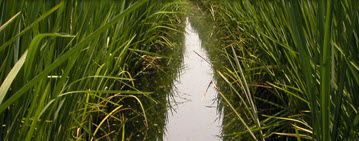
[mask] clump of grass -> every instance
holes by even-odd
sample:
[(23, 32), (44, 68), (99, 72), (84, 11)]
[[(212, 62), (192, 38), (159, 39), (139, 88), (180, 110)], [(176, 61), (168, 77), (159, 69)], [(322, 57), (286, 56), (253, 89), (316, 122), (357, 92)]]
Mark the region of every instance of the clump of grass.
[(149, 98), (152, 93), (139, 90), (136, 85), (139, 75), (148, 73), (153, 66), (155, 70), (162, 70), (154, 60), (161, 60), (166, 63), (170, 60), (162, 54), (164, 49), (168, 52), (175, 50), (168, 31), (179, 32), (177, 24), (180, 20), (177, 7), (160, 8), (175, 1), (170, 0), (152, 1), (146, 0), (124, 1), (114, 1), (110, 0), (98, 1), (52, 1), (39, 0), (35, 1), (0, 1), (1, 6), (0, 47), (0, 58), (2, 63), (0, 67), (0, 126), (0, 140), (66, 140), (70, 139), (83, 140), (95, 140), (106, 139), (123, 140), (133, 138), (127, 126), (134, 122), (135, 117), (139, 117), (141, 126), (147, 127), (149, 123), (143, 99)]
[(220, 2), (201, 0), (202, 6), (217, 24), (216, 28), (223, 47), (221, 49), (222, 55), (228, 63), (221, 68), (218, 73), (228, 89), (221, 94), (224, 99), (222, 103), (225, 109), (224, 130), (224, 137), (229, 140), (233, 139), (250, 138), (258, 140), (287, 138), (288, 139), (336, 140), (357, 139), (359, 134), (358, 127), (358, 96), (355, 94), (358, 88), (358, 82), (357, 76), (359, 71), (358, 66), (358, 48), (359, 2), (350, 0), (338, 1), (333, 0), (307, 1), (251, 1), (247, 0), (237, 1), (224, 0)]

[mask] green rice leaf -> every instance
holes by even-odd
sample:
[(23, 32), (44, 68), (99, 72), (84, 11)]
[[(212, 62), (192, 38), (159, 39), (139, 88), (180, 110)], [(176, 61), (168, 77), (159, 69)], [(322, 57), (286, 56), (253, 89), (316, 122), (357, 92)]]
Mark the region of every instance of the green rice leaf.
[(13, 42), (17, 40), (18, 38), (24, 34), (29, 30), (31, 29), (36, 25), (47, 17), (54, 12), (63, 5), (63, 2), (61, 2), (61, 3), (57, 5), (42, 15), (37, 19), (30, 25), (18, 34), (12, 38), (8, 41), (4, 43), (4, 44), (0, 46), (0, 52), (2, 51)]
[(21, 57), (11, 70), (5, 79), (2, 83), (0, 87), (0, 104), (1, 104), (13, 81), (16, 77), (18, 73), (22, 67), (25, 61), (28, 51), (25, 51)]
[(0, 32), (3, 30), (11, 23), (19, 16), (21, 12), (19, 12), (16, 14), (6, 22), (2, 25), (0, 27)]

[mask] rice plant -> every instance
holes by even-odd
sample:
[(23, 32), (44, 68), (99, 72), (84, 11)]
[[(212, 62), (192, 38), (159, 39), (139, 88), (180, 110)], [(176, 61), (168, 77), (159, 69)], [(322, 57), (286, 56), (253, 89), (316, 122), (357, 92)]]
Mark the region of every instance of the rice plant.
[(358, 88), (358, 46), (359, 2), (352, 0), (326, 0), (312, 1), (298, 0), (288, 1), (284, 0), (274, 1), (247, 0), (235, 1), (229, 0), (217, 1), (199, 0), (202, 9), (215, 24), (214, 31), (217, 35), (221, 48), (217, 49), (217, 54), (221, 51), (221, 57), (228, 63), (224, 65), (217, 65), (219, 78), (224, 86), (220, 86), (223, 107), (225, 111), (223, 135), (226, 140), (248, 139), (261, 140), (295, 139), (326, 140), (354, 140), (359, 138), (359, 122)]
[(128, 126), (137, 121), (140, 127), (147, 130), (149, 124), (146, 111), (147, 107), (142, 103), (148, 99), (152, 99), (153, 92), (140, 90), (137, 84), (140, 76), (150, 72), (165, 73), (166, 69), (159, 65), (167, 66), (172, 57), (164, 55), (177, 50), (173, 42), (175, 38), (168, 33), (181, 33), (180, 22), (181, 24), (179, 3), (173, 0), (152, 1), (148, 0), (121, 1), (107, 0), (100, 1), (74, 0), (67, 1), (63, 0), (48, 1), (44, 0), (26, 1), (22, 0), (6, 1), (1, 0), (0, 41), (0, 57), (1, 61), (0, 70), (0, 140), (99, 140), (103, 139), (122, 140), (131, 140), (135, 135)]

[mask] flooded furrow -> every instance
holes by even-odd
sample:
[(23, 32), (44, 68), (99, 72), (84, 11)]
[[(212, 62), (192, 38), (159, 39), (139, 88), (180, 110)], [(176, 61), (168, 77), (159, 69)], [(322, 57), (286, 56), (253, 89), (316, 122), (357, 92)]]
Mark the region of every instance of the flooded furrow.
[(217, 103), (213, 101), (217, 97), (217, 93), (212, 83), (213, 79), (213, 69), (205, 60), (209, 61), (206, 51), (202, 48), (200, 39), (197, 33), (192, 29), (187, 17), (185, 41), (185, 47), (183, 63), (183, 68), (180, 72), (178, 80), (174, 83), (173, 90), (175, 94), (174, 98), (168, 112), (168, 116), (166, 128), (167, 130), (164, 140), (171, 141), (181, 141), (185, 140), (187, 141), (192, 140), (194, 141), (203, 140), (207, 141), (220, 140), (219, 136), (221, 132), (221, 120), (220, 115), (217, 111)]

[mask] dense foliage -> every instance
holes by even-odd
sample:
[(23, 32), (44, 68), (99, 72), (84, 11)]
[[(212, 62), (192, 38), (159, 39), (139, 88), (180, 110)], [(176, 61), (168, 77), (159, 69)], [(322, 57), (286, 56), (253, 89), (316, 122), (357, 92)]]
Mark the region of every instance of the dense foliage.
[(222, 87), (221, 98), (225, 113), (223, 136), (227, 140), (250, 139), (260, 140), (269, 139), (277, 140), (279, 139), (348, 140), (359, 139), (359, 66), (359, 41), (358, 37), (359, 29), (359, 1), (353, 0), (321, 0), (317, 1), (307, 0), (223, 0), (219, 1), (199, 0), (200, 6), (215, 23), (214, 32), (221, 43), (220, 48), (215, 51), (221, 53), (221, 58), (226, 61), (227, 65), (217, 66), (218, 75), (226, 85)]
[[(146, 116), (147, 105), (142, 105), (144, 101), (156, 101), (151, 98), (152, 92), (144, 92), (137, 87), (138, 79), (143, 79), (159, 72), (164, 73), (172, 58), (166, 55), (179, 51), (173, 42), (175, 33), (181, 33), (179, 12), (180, 8), (176, 2), (171, 0), (122, 0), (118, 1), (112, 0), (91, 1), (85, 0), (36, 0), (32, 1), (18, 0), (0, 0), (0, 85), (0, 140), (67, 140), (71, 139), (82, 140), (94, 140), (101, 139), (124, 140), (144, 135), (134, 135), (126, 126), (136, 125), (143, 134), (148, 128), (148, 121), (150, 117)], [(166, 121), (163, 117), (162, 124)]]

